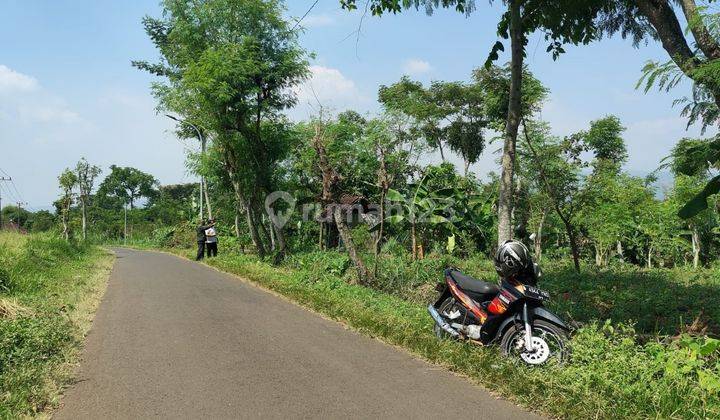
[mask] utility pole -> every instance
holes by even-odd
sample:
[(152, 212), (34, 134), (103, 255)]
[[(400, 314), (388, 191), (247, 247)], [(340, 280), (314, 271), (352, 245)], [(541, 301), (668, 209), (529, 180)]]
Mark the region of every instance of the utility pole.
[(16, 222), (18, 231), (20, 231), (20, 222), (22, 206), (25, 205), (29, 204), (25, 202), (16, 202), (17, 208), (17, 217)]
[(124, 207), (124, 235), (123, 239), (124, 241), (124, 245), (127, 245), (127, 233), (128, 235), (127, 226), (127, 204), (125, 204)]
[[(212, 212), (207, 189), (207, 184), (204, 176), (201, 176), (200, 183), (200, 206), (199, 216), (201, 220), (203, 217), (203, 207), (204, 201), (207, 206), (208, 218), (212, 218)], [(193, 128), (197, 134), (197, 136), (201, 143), (201, 156), (204, 157), (206, 149), (206, 138), (202, 134), (201, 130), (195, 125), (186, 120), (167, 114), (166, 115), (167, 117), (182, 124), (186, 124)]]
[[(1, 231), (3, 227), (2, 212), (2, 189), (0, 189), (0, 229)], [(9, 177), (0, 177), (0, 182), (11, 182), (13, 178)]]

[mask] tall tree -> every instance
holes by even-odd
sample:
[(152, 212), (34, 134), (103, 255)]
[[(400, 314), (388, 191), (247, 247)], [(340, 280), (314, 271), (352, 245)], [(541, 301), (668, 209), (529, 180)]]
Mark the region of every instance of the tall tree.
[(87, 239), (87, 210), (90, 203), (90, 198), (95, 180), (101, 172), (101, 169), (97, 166), (89, 164), (85, 158), (83, 158), (76, 164), (75, 172), (77, 179), (77, 183), (79, 192), (78, 196), (81, 204), (82, 226), (82, 230), (83, 240)]
[(73, 190), (77, 184), (78, 180), (77, 175), (69, 169), (65, 169), (58, 178), (59, 185), (62, 191), (62, 195), (58, 203), (61, 216), (61, 220), (63, 227), (62, 235), (65, 240), (69, 240), (70, 234), (69, 221), (70, 209), (73, 203), (73, 196), (74, 198)]
[(337, 227), (338, 231), (350, 258), (356, 268), (360, 283), (366, 285), (374, 280), (374, 275), (369, 270), (360, 256), (356, 247), (349, 228), (347, 224), (347, 217), (348, 209), (344, 208), (342, 199), (338, 185), (341, 177), (337, 171), (330, 162), (326, 148), (327, 139), (325, 129), (325, 124), (322, 119), (322, 112), (319, 118), (314, 124), (315, 128), (315, 134), (312, 140), (312, 144), (317, 156), (317, 163), (322, 175), (322, 196), (321, 201), (325, 210), (332, 212), (331, 216)]
[[(228, 173), (235, 191), (238, 211), (244, 210), (254, 245), (261, 256), (267, 251), (260, 236), (266, 231), (262, 220), (270, 217), (263, 213), (263, 195), (272, 191), (277, 167), (287, 152), (285, 123), (279, 112), (295, 104), (295, 96), (291, 88), (308, 76), (307, 53), (298, 45), (298, 33), (290, 28), (283, 15), (282, 2), (275, 0), (220, 0), (190, 1), (164, 0), (162, 19), (144, 18), (146, 32), (161, 53), (161, 63), (134, 62), (137, 67), (165, 77), (165, 83), (153, 86), (161, 108), (173, 111), (198, 122), (214, 134), (214, 146), (221, 150), (222, 164)], [(266, 238), (277, 237), (280, 255), (286, 251), (282, 227), (271, 224), (272, 231)]]
[[(507, 115), (504, 130), (504, 140), (498, 203), (498, 239), (500, 243), (512, 238), (512, 230), (513, 185), (517, 136), (522, 117), (521, 106), (521, 94), (523, 78), (523, 60), (529, 34), (539, 31), (544, 31), (550, 43), (547, 49), (556, 59), (563, 51), (562, 45), (568, 43), (574, 44), (590, 42), (596, 34), (595, 19), (598, 13), (607, 6), (607, 2), (600, 0), (504, 0), (506, 8), (498, 24), (498, 36), (510, 41), (510, 80)], [(454, 7), (457, 11), (468, 14), (474, 10), (475, 6), (473, 0), (369, 0), (370, 11), (375, 15), (381, 15), (385, 12), (399, 13), (403, 8), (417, 8), (424, 6), (429, 15), (437, 7)], [(504, 44), (498, 40), (491, 50), (486, 65), (498, 58), (499, 52), (504, 50)], [(349, 10), (357, 7), (357, 0), (340, 0), (341, 5)]]
[(470, 84), (459, 82), (432, 82), (428, 88), (424, 88), (421, 83), (412, 81), (404, 76), (399, 82), (389, 86), (381, 86), (379, 90), (379, 99), (387, 110), (403, 113), (415, 120), (414, 131), (422, 135), (430, 146), (438, 148), (444, 162), (443, 142), (463, 158), (466, 175), (469, 165), (476, 162), (484, 149), (485, 143), (484, 129), (488, 126), (488, 120), (485, 115), (484, 101), (482, 87), (477, 83)]
[(577, 159), (581, 151), (574, 142), (568, 139), (561, 139), (550, 135), (548, 125), (524, 122), (523, 132), (525, 141), (521, 150), (527, 155), (527, 161), (532, 169), (529, 170), (539, 175), (535, 181), (538, 185), (538, 189), (544, 191), (565, 228), (572, 255), (573, 261), (576, 271), (580, 272), (580, 253), (577, 227), (574, 220), (578, 207), (578, 195), (580, 188), (580, 166)]
[(100, 196), (107, 196), (119, 199), (125, 204), (129, 205), (130, 209), (134, 209), (137, 200), (143, 198), (152, 198), (156, 193), (157, 180), (151, 175), (131, 167), (121, 167), (114, 165), (110, 165), (111, 172), (100, 184), (97, 194)]

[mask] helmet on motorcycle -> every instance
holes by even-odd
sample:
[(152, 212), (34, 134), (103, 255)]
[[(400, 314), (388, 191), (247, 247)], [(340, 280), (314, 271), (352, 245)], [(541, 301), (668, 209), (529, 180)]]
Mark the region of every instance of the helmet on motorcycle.
[(529, 251), (525, 245), (518, 241), (508, 240), (499, 247), (496, 254), (494, 263), (496, 270), (501, 277), (506, 278), (516, 275), (533, 266), (532, 258)]

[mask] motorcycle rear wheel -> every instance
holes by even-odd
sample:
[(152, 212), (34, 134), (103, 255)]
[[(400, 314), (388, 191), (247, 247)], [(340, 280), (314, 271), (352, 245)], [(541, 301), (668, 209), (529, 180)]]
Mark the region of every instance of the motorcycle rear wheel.
[(534, 320), (532, 328), (533, 342), (534, 352), (526, 352), (524, 345), (524, 337), (525, 331), (523, 325), (512, 325), (503, 335), (500, 344), (503, 354), (509, 357), (517, 359), (529, 365), (534, 366), (542, 365), (554, 360), (557, 363), (561, 364), (568, 359), (567, 336), (564, 330), (554, 324), (541, 320)]
[[(443, 301), (438, 310), (441, 316), (446, 316), (447, 313), (453, 309), (453, 307), (457, 305), (455, 299), (452, 297), (448, 297)], [(436, 336), (440, 339), (449, 339), (453, 338), (450, 334), (444, 331), (436, 322), (433, 327), (433, 330)]]

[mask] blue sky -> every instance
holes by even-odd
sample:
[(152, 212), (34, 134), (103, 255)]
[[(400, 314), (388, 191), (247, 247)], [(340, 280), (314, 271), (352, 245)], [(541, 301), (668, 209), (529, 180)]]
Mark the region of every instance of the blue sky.
[[(46, 208), (58, 195), (56, 176), (83, 156), (106, 171), (110, 164), (136, 167), (155, 175), (164, 185), (194, 180), (184, 167), (185, 150), (196, 146), (191, 142), (185, 144), (173, 137), (171, 120), (154, 112), (155, 103), (148, 90), (153, 78), (129, 66), (132, 59), (155, 59), (157, 54), (139, 25), (143, 15), (160, 15), (158, 1), (64, 0), (5, 0), (0, 18), (0, 38), (4, 47), (0, 57), (0, 168), (13, 177), (20, 194), (1, 185), (4, 203), (21, 199), (32, 209)], [(300, 105), (289, 113), (296, 120), (309, 114), (310, 85), (324, 103), (338, 112), (350, 107), (369, 114), (378, 110), (376, 99), (378, 85), (396, 82), (404, 73), (423, 82), (434, 80), (467, 80), (472, 69), (482, 64), (496, 39), (495, 26), (501, 9), (478, 0), (478, 10), (469, 18), (452, 11), (439, 11), (429, 18), (423, 11), (410, 11), (397, 16), (367, 17), (360, 23), (362, 13), (341, 11), (338, 0), (321, 0), (303, 22), (302, 45), (317, 56), (312, 64), (313, 78), (300, 88)], [(630, 156), (626, 169), (636, 175), (653, 171), (679, 137), (700, 135), (698, 129), (685, 130), (685, 122), (672, 107), (673, 98), (688, 94), (687, 84), (668, 94), (656, 92), (645, 94), (633, 88), (647, 59), (666, 61), (667, 55), (654, 41), (637, 49), (621, 38), (606, 39), (587, 46), (565, 48), (568, 52), (555, 61), (546, 53), (543, 38), (535, 34), (529, 43), (527, 61), (532, 71), (552, 92), (541, 114), (559, 136), (586, 128), (590, 121), (612, 113), (620, 117), (627, 129), (625, 134)], [(480, 176), (497, 169), (495, 150), (500, 146), (493, 143), (472, 170)], [(288, 16), (302, 16), (315, 0), (292, 0), (288, 3)]]

